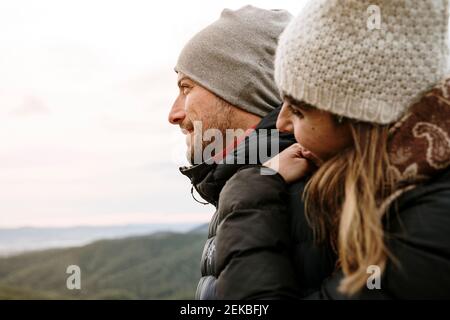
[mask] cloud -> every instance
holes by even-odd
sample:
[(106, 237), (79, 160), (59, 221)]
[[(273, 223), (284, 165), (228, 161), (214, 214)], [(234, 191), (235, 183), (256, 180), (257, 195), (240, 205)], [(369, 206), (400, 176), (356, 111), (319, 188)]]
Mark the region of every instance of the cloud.
[(25, 117), (39, 115), (46, 115), (50, 113), (49, 108), (45, 104), (42, 99), (36, 96), (24, 96), (22, 103), (11, 111), (11, 114), (17, 116), (21, 117)]

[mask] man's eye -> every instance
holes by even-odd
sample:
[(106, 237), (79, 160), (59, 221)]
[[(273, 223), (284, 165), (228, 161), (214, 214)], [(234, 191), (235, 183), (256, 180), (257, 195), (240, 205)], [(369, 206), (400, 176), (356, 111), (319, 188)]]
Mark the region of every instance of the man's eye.
[(180, 87), (183, 94), (186, 95), (189, 91), (190, 87), (186, 85), (181, 85), (181, 87)]

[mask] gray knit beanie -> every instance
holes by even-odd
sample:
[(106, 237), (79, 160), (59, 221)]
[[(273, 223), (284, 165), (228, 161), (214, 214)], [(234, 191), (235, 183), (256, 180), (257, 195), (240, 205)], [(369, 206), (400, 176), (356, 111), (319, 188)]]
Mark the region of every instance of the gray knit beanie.
[[(447, 71), (448, 51), (448, 0), (312, 0), (282, 34), (277, 51), (275, 65), (275, 80), (281, 91), (297, 100), (302, 100), (318, 108), (343, 116), (363, 121), (382, 124), (392, 123), (401, 117), (414, 102), (427, 90), (442, 79)], [(375, 24), (378, 11), (380, 24)]]
[(273, 63), (278, 39), (281, 33), (293, 17), (285, 10), (266, 10), (250, 6), (246, 6), (236, 11), (225, 9), (218, 20), (198, 33), (189, 41), (180, 54), (175, 70), (186, 75), (216, 95), (233, 105), (256, 115), (264, 116), (280, 104), (281, 100), (273, 78), (274, 67)]

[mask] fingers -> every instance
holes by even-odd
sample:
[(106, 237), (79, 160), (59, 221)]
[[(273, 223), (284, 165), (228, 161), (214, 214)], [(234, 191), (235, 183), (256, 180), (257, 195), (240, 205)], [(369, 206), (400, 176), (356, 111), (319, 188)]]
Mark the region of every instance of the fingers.
[(307, 159), (303, 158), (299, 158), (297, 162), (299, 167), (303, 168), (301, 169), (306, 169), (310, 167), (310, 163)]
[(302, 152), (303, 148), (297, 143), (296, 143), (292, 145), (287, 149), (289, 153), (290, 154), (297, 158), (302, 157)]

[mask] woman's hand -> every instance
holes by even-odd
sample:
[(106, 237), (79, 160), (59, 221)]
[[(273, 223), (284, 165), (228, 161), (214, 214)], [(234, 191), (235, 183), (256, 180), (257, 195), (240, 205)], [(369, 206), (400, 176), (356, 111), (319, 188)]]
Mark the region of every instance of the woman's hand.
[(274, 170), (280, 174), (288, 184), (300, 179), (303, 177), (314, 168), (314, 165), (304, 157), (303, 152), (305, 152), (303, 148), (297, 143), (295, 143), (288, 148), (283, 151), (263, 164), (265, 166)]

